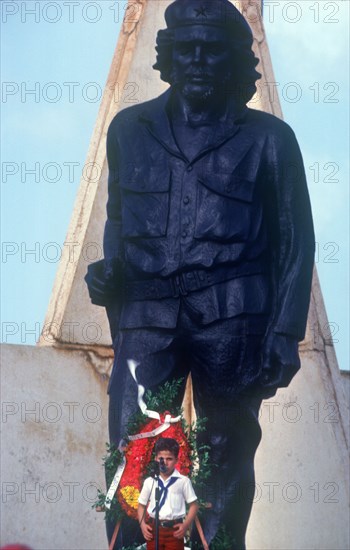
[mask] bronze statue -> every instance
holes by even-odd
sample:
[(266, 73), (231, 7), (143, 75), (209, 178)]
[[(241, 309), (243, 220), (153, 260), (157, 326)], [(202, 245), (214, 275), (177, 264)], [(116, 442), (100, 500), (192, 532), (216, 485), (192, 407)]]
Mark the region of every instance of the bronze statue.
[[(110, 439), (117, 444), (128, 419), (137, 406), (137, 389), (127, 368), (127, 359), (138, 361), (137, 376), (142, 385), (153, 390), (168, 380), (192, 376), (195, 408), (200, 415), (209, 418), (204, 440), (210, 445), (212, 462), (218, 465), (202, 497), (211, 504), (203, 519), (205, 536), (210, 543), (220, 525), (224, 525), (233, 550), (245, 549), (245, 534), (254, 492), (254, 456), (261, 437), (258, 416), (261, 399), (273, 396), (278, 387), (287, 386), (299, 368), (298, 343), (304, 337), (310, 294), (314, 249), (314, 237), (310, 206), (301, 154), (293, 132), (287, 124), (272, 115), (246, 108), (246, 104), (256, 91), (255, 82), (261, 76), (255, 69), (258, 62), (252, 51), (252, 33), (244, 18), (228, 0), (175, 0), (165, 11), (167, 29), (158, 31), (156, 68), (170, 87), (161, 97), (120, 111), (110, 125), (107, 141), (109, 172), (109, 193), (104, 240), (104, 261), (91, 265), (86, 278), (93, 303), (106, 306), (115, 350), (115, 361), (109, 386), (110, 402)], [(131, 544), (125, 529), (123, 545)]]

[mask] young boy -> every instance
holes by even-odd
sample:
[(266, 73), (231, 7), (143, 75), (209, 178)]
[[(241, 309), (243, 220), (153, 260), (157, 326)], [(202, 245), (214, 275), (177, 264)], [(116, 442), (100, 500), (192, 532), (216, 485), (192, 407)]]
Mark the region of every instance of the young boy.
[[(171, 438), (161, 438), (156, 442), (155, 449), (156, 461), (160, 463), (160, 469), (159, 484), (160, 488), (159, 507), (159, 550), (184, 550), (184, 537), (186, 532), (195, 518), (198, 510), (197, 498), (194, 492), (191, 482), (187, 477), (180, 474), (175, 468), (178, 459), (179, 447), (177, 441)], [(147, 543), (147, 550), (154, 550), (155, 546), (155, 490), (158, 482), (149, 476), (145, 481), (139, 497), (138, 517), (143, 535)], [(186, 516), (186, 504), (190, 505)], [(149, 519), (145, 518), (147, 508)]]

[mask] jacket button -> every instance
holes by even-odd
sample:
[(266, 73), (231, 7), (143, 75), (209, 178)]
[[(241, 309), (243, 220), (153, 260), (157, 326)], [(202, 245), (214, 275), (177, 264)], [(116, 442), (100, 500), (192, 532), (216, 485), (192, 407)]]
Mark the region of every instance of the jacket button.
[(188, 173), (189, 172), (193, 170), (193, 166), (189, 165), (187, 168)]
[(185, 229), (182, 233), (182, 237), (185, 238), (187, 236), (187, 232)]
[(189, 197), (187, 196), (183, 199), (183, 203), (186, 204), (188, 204), (190, 201)]

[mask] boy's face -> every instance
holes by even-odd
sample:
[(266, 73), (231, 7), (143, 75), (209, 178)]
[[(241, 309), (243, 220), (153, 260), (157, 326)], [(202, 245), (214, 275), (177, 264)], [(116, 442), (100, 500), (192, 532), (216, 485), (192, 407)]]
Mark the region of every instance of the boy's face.
[(156, 461), (164, 464), (164, 470), (166, 467), (166, 471), (160, 473), (164, 474), (163, 475), (167, 476), (171, 475), (175, 468), (178, 459), (172, 452), (168, 451), (160, 451), (156, 456)]

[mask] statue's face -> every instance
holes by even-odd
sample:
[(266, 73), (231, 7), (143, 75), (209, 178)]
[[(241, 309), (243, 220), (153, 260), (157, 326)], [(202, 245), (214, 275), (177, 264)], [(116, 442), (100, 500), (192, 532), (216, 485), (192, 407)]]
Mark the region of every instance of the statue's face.
[(196, 25), (176, 29), (173, 53), (173, 82), (184, 97), (194, 100), (204, 101), (213, 97), (219, 90), (223, 90), (225, 84), (231, 76), (230, 70), (231, 60), (229, 41), (225, 30), (213, 27)]

